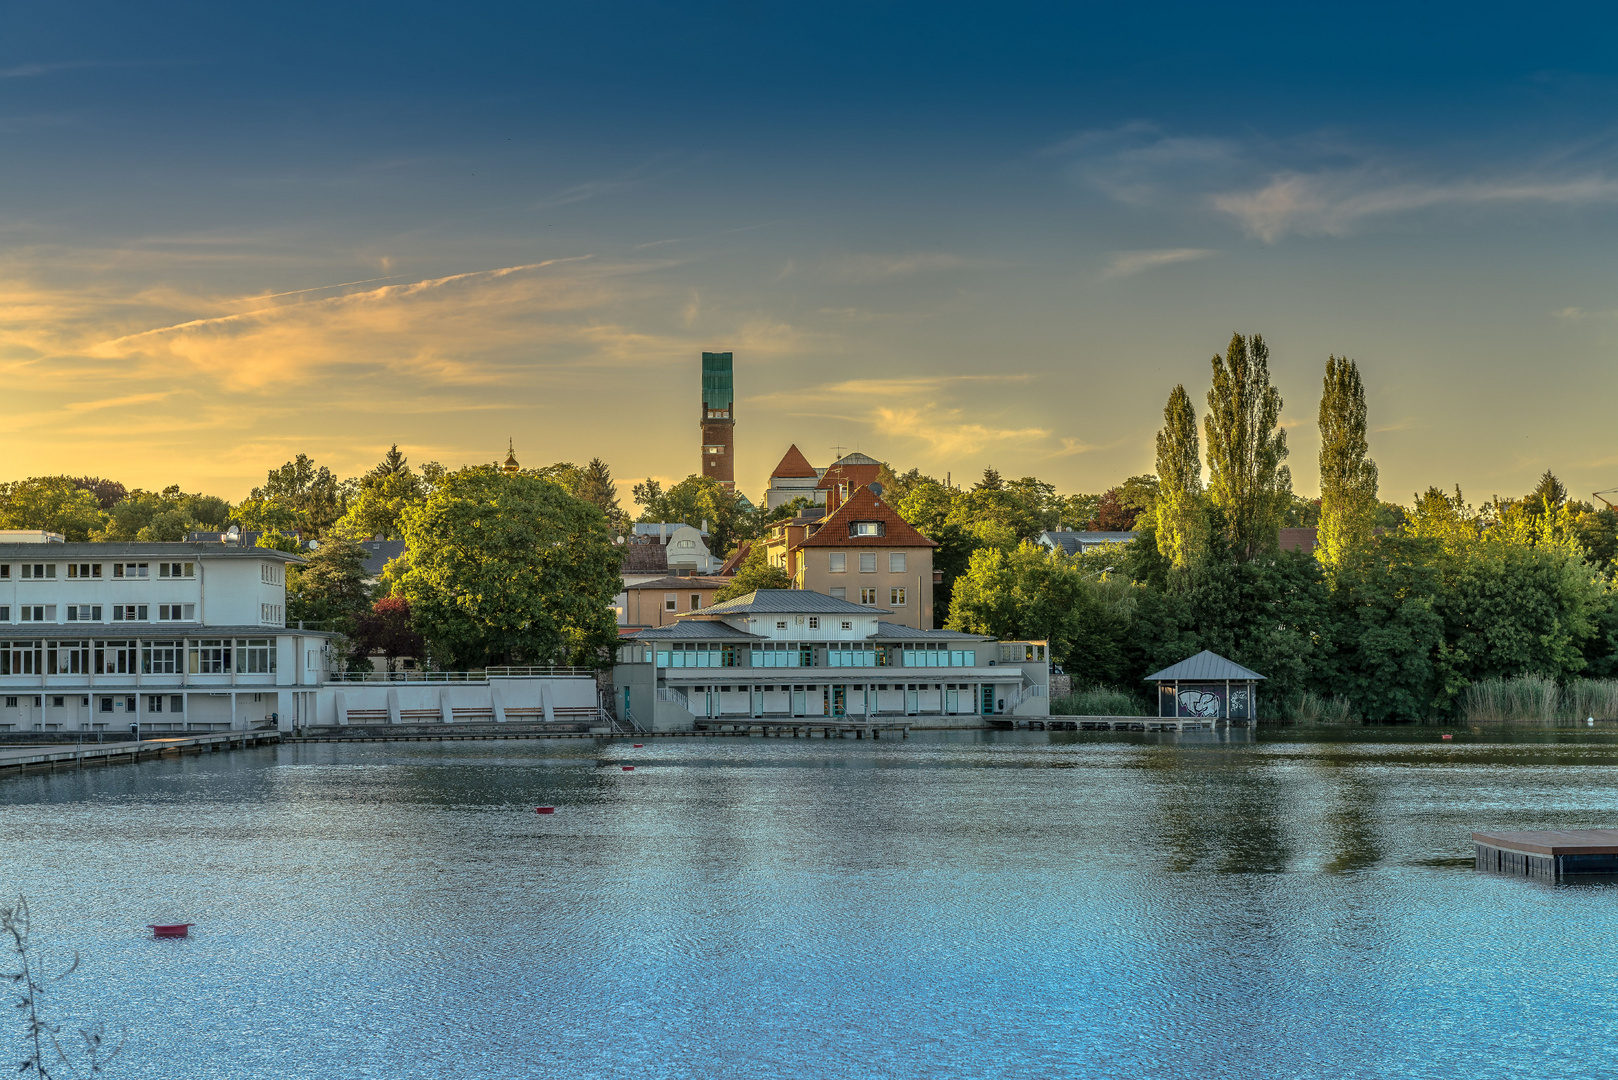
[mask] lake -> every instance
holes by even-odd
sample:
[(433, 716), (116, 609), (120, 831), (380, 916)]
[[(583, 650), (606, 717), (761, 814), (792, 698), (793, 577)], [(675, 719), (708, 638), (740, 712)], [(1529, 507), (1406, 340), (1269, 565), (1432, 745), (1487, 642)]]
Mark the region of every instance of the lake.
[[(916, 733), (908, 740), (658, 739), (635, 751), (628, 742), (571, 740), (294, 746), (0, 780), (0, 889), (30, 897), (41, 942), (85, 962), (54, 994), (56, 1015), (129, 1027), (129, 1046), (109, 1077), (747, 1077), (1590, 1077), (1618, 1043), (1618, 888), (1488, 876), (1471, 870), (1471, 830), (1618, 825), (1618, 735), (1599, 730), (1458, 731), (1452, 742), (1429, 730), (1269, 734)], [(147, 922), (194, 921), (190, 940), (151, 940)], [(0, 1047), (20, 1047), (20, 1024), (4, 1019)]]

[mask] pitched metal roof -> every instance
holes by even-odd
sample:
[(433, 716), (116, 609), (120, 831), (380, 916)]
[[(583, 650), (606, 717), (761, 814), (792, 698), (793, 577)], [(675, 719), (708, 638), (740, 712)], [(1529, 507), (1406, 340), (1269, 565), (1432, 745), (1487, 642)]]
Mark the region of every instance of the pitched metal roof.
[(993, 641), (992, 637), (948, 630), (923, 630), (898, 624), (894, 624), (878, 621), (877, 632), (871, 637), (888, 640), (948, 640)]
[(884, 609), (856, 604), (813, 591), (803, 590), (760, 589), (695, 612), (681, 613), (682, 620), (689, 615), (701, 616), (757, 613), (762, 614), (874, 614), (892, 613)]
[(1193, 656), (1147, 677), (1143, 681), (1263, 681), (1266, 677), (1209, 651), (1205, 650)]
[(654, 628), (648, 628), (622, 635), (622, 639), (647, 640), (658, 639), (681, 640), (706, 639), (758, 640), (759, 636), (739, 630), (723, 622), (700, 620), (683, 620), (676, 623)]
[(388, 562), (406, 553), (408, 548), (407, 543), (402, 540), (359, 541), (359, 545), (367, 553), (364, 566), (366, 577), (371, 578), (379, 577)]

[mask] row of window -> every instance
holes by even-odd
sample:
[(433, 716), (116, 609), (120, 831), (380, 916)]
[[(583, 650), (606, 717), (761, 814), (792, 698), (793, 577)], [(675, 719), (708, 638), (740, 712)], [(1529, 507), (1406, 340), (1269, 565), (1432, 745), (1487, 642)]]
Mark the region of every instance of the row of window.
[[(816, 645), (811, 643), (762, 643), (748, 647), (736, 644), (672, 643), (665, 649), (655, 650), (655, 663), (658, 668), (739, 668), (744, 655), (754, 668), (808, 668), (821, 666)], [(947, 643), (929, 643), (888, 647), (854, 644), (824, 647), (824, 667), (977, 667), (977, 649), (951, 649)], [(639, 646), (629, 646), (622, 655), (623, 663), (645, 662), (648, 650)]]
[[(829, 561), (828, 570), (832, 573), (847, 573), (847, 552), (831, 552), (828, 557)], [(858, 554), (859, 559), (858, 566), (861, 573), (877, 573), (877, 552), (862, 552)], [(906, 573), (907, 561), (906, 552), (889, 552), (888, 559), (890, 573)]]
[[(110, 564), (110, 578), (125, 580), (138, 580), (151, 578), (153, 564), (147, 562)], [(22, 580), (57, 580), (58, 563), (24, 563), (19, 565), (18, 577)], [(64, 574), (68, 580), (103, 580), (105, 563), (68, 563)], [(196, 563), (192, 562), (164, 562), (156, 564), (158, 579), (194, 579)], [(9, 580), (12, 576), (12, 564), (0, 564), (0, 580)]]
[[(61, 609), (62, 620), (66, 622), (152, 622), (152, 612), (156, 611), (156, 622), (190, 622), (196, 619), (195, 604), (183, 603), (154, 605), (143, 604), (117, 605), (64, 605)], [(17, 621), (23, 623), (58, 623), (58, 604), (18, 605), (15, 609)], [(13, 608), (9, 605), (0, 605), (0, 623), (13, 622)]]
[(21, 675), (125, 675), (138, 673), (143, 674), (231, 674), (273, 674), (277, 668), (275, 641), (268, 638), (202, 639), (189, 642), (143, 642), (138, 647), (134, 641), (65, 640), (0, 642), (0, 676)]
[[(907, 605), (907, 589), (903, 587), (891, 587), (889, 591), (888, 606), (893, 607), (901, 607)], [(859, 592), (859, 603), (863, 605), (874, 606), (879, 603), (879, 588), (861, 588)], [(837, 599), (847, 600), (847, 587), (832, 587), (829, 591), (829, 595)]]

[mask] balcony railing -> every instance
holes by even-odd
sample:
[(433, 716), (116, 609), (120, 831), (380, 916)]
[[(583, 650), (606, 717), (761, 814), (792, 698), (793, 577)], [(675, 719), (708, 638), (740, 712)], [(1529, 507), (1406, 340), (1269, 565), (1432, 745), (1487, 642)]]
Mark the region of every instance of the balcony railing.
[(596, 670), (585, 667), (553, 666), (533, 666), (529, 667), (493, 667), (481, 670), (465, 671), (427, 671), (417, 670), (386, 672), (337, 672), (329, 674), (328, 681), (335, 683), (485, 683), (492, 677), (594, 677)]

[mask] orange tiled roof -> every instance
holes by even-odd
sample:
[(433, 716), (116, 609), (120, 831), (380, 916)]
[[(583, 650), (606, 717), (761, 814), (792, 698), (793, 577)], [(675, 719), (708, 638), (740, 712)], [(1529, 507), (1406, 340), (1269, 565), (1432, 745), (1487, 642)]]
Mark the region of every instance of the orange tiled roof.
[(818, 473), (794, 444), (789, 449), (771, 474), (771, 478), (816, 478)]
[[(920, 533), (866, 486), (861, 486), (832, 514), (823, 522), (816, 533), (803, 539), (795, 547), (857, 546), (862, 547), (937, 547), (936, 543)], [(881, 521), (884, 525), (884, 536), (849, 536), (849, 524), (855, 521)]]
[(749, 554), (752, 545), (752, 541), (742, 541), (735, 552), (728, 558), (716, 572), (715, 576), (734, 576)]

